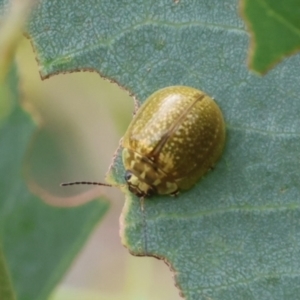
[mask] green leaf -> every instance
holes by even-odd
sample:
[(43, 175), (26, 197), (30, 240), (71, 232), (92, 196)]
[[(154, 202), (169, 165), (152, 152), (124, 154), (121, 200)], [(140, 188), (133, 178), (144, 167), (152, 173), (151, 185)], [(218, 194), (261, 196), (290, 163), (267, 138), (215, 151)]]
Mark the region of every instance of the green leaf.
[[(138, 199), (127, 194), (122, 221), (122, 240), (131, 253), (158, 257), (166, 261), (174, 269), (176, 284), (186, 299), (297, 299), (299, 294), (300, 221), (300, 159), (299, 155), (300, 139), (300, 86), (298, 82), (300, 59), (299, 55), (287, 59), (263, 78), (258, 78), (249, 72), (245, 64), (249, 40), (243, 24), (238, 15), (238, 4), (236, 0), (188, 1), (96, 1), (45, 0), (40, 2), (28, 27), (28, 33), (36, 50), (42, 76), (47, 77), (60, 72), (91, 69), (116, 82), (134, 94), (140, 103), (155, 90), (169, 85), (182, 84), (199, 88), (215, 98), (224, 113), (227, 126), (227, 141), (225, 150), (221, 159), (214, 169), (193, 188), (177, 197), (157, 197), (145, 200), (143, 213)], [(124, 183), (124, 170), (119, 151), (110, 174), (120, 183)]]
[[(29, 115), (18, 105), (19, 97), (17, 90), (18, 83), (16, 74), (14, 69), (8, 79), (5, 89), (9, 91), (12, 108), (10, 114), (3, 117), (0, 129), (0, 173), (1, 177), (0, 184), (0, 243), (4, 251), (0, 255), (0, 273), (2, 274), (0, 284), (0, 299), (14, 299), (6, 297), (1, 297), (9, 286), (9, 275), (4, 272), (4, 264), (8, 268), (16, 294), (20, 300), (46, 299), (60, 280), (85, 242), (91, 231), (106, 212), (108, 205), (105, 201), (93, 201), (83, 206), (69, 209), (63, 208), (50, 207), (29, 192), (21, 175), (22, 162), (32, 136), (36, 128)], [(1, 102), (4, 94), (0, 94)]]
[(242, 11), (248, 24), (251, 36), (251, 45), (249, 58), (250, 60), (250, 67), (260, 73), (265, 73), (273, 66), (287, 56), (299, 51), (300, 47), (300, 25), (299, 21), (300, 17), (300, 4), (298, 0), (277, 1), (267, 0), (242, 0)]

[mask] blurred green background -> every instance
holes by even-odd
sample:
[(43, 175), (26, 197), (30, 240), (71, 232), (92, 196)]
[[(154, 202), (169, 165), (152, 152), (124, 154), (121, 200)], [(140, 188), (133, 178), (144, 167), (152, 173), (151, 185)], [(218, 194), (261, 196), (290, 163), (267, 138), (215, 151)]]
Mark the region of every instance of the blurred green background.
[(62, 206), (77, 205), (103, 194), (111, 201), (111, 208), (104, 220), (95, 230), (59, 286), (52, 296), (50, 300), (95, 300), (139, 299), (173, 300), (180, 299), (179, 292), (175, 287), (170, 270), (163, 262), (152, 258), (140, 258), (131, 256), (121, 244), (119, 233), (119, 217), (121, 213), (124, 201), (124, 195), (116, 188), (94, 188), (83, 186), (61, 188), (59, 184), (66, 181), (85, 180), (99, 181), (104, 182), (105, 175), (111, 163), (113, 155), (118, 146), (119, 142), (131, 119), (133, 110), (133, 100), (127, 93), (115, 84), (103, 79), (95, 72), (86, 72), (58, 75), (44, 81), (40, 79), (38, 68), (30, 42), (24, 38), (17, 52), (17, 62), (19, 69), (21, 85), (20, 89), (23, 96), (23, 104), (32, 114), (41, 127), (34, 137), (25, 162), (24, 174), (29, 185), (32, 190), (50, 204)]

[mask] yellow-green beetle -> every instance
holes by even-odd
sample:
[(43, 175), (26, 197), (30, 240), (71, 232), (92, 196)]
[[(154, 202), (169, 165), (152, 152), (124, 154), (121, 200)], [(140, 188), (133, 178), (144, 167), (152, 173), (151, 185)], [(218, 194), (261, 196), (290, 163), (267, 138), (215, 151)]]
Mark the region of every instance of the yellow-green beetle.
[[(157, 91), (148, 98), (135, 115), (122, 141), (123, 151), (123, 162), (126, 170), (125, 177), (129, 190), (136, 195), (143, 198), (156, 194), (162, 195), (166, 194), (175, 195), (181, 190), (189, 189), (216, 163), (222, 152), (225, 141), (225, 126), (222, 113), (214, 100), (203, 92), (194, 88), (186, 86), (170, 86)], [(61, 184), (65, 186), (79, 184), (87, 184), (112, 186), (101, 182), (78, 181)]]
[(135, 115), (122, 141), (123, 149), (123, 162), (126, 170), (125, 179), (131, 192), (140, 197), (148, 197), (155, 194), (168, 194), (175, 195), (181, 190), (189, 189), (214, 165), (221, 154), (225, 143), (225, 126), (222, 114), (214, 100), (203, 92), (194, 88), (186, 86), (170, 86), (157, 91), (148, 98)]

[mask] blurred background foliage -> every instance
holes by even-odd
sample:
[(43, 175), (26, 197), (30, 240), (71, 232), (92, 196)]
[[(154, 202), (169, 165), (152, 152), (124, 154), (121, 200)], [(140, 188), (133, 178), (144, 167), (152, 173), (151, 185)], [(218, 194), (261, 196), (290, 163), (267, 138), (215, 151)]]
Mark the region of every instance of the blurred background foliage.
[(80, 186), (62, 189), (58, 184), (63, 181), (84, 180), (103, 181), (119, 142), (129, 123), (133, 112), (133, 101), (127, 92), (123, 90), (115, 84), (101, 78), (97, 73), (89, 72), (74, 73), (65, 75), (58, 75), (44, 81), (40, 79), (38, 67), (29, 41), (24, 38), (18, 47), (17, 56), (17, 61), (20, 77), (20, 88), (23, 98), (24, 107), (28, 109), (41, 127), (34, 137), (25, 162), (25, 171), (26, 179), (31, 189), (42, 197), (44, 201), (54, 205), (64, 206), (80, 204), (104, 192), (112, 202), (111, 208), (104, 220), (95, 230), (64, 279), (52, 295), (51, 300), (136, 299), (181, 299), (179, 295), (167, 266), (160, 261), (152, 258), (145, 258), (141, 259), (131, 256), (125, 248), (120, 244), (118, 219), (122, 209), (124, 197), (117, 188), (95, 188)]

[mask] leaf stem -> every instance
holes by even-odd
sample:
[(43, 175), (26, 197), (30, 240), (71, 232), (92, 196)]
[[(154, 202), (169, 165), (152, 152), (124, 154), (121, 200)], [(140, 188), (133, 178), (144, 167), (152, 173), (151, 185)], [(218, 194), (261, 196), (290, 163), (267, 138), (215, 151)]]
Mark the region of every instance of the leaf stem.
[(3, 251), (1, 245), (0, 248), (0, 299), (11, 300), (16, 300), (16, 296), (14, 291), (13, 288), (6, 262), (5, 260)]

